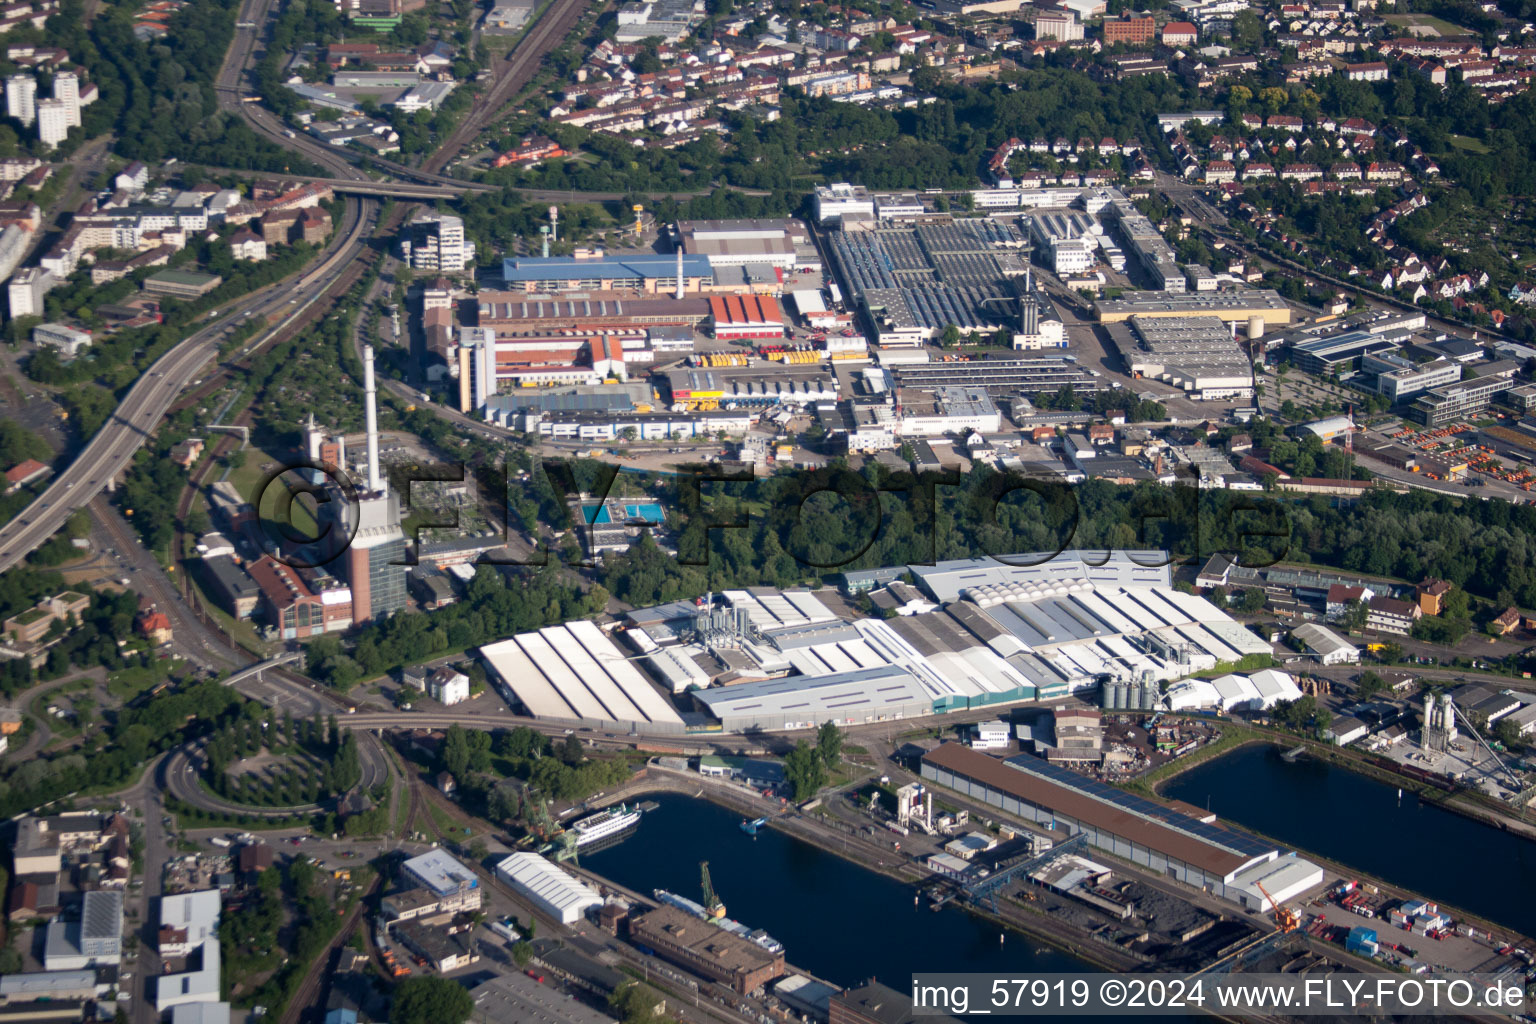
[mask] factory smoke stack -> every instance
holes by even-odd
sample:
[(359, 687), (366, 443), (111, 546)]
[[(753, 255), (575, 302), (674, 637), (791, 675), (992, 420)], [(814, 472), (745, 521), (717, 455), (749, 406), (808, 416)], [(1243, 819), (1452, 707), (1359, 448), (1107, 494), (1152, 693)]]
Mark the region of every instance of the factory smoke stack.
[(372, 494), (383, 490), (379, 467), (378, 435), (374, 359), (374, 351), (372, 345), (365, 345), (363, 351), (366, 412), (368, 486)]
[(683, 252), (680, 244), (677, 249), (676, 260), (676, 298), (681, 301), (684, 297), (684, 285)]

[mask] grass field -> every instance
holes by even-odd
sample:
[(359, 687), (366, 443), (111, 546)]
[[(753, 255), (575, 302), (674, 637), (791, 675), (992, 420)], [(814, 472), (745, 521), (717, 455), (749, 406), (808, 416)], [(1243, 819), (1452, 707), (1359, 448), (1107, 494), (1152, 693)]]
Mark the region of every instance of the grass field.
[(314, 516), (313, 498), (295, 496), (284, 516), (279, 515), (280, 500), (289, 492), (283, 485), (296, 486), (299, 482), (296, 474), (291, 473), (265, 487), (268, 476), (283, 464), (282, 460), (258, 448), (247, 448), (244, 463), (237, 469), (231, 471), (228, 478), (246, 500), (252, 502), (259, 496), (262, 500), (259, 510), (262, 518), (274, 524), (285, 521), (289, 522), (296, 533), (312, 538), (319, 537), (319, 529)]
[(1480, 141), (1464, 136), (1454, 134), (1449, 136), (1449, 142), (1452, 147), (1476, 154), (1486, 154), (1490, 152), (1490, 148)]
[(1431, 15), (1419, 13), (1384, 15), (1384, 20), (1392, 24), (1407, 27), (1429, 28), (1441, 36), (1454, 36), (1471, 34), (1467, 29)]

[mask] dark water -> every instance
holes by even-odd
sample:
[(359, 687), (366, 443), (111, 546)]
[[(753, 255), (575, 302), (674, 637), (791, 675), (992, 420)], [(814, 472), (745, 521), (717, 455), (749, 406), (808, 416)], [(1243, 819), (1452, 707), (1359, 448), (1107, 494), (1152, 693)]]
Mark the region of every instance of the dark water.
[(1209, 808), (1221, 817), (1383, 879), (1432, 901), (1442, 901), (1530, 935), (1536, 934), (1536, 843), (1418, 800), (1416, 796), (1358, 774), (1305, 757), (1286, 763), (1275, 746), (1245, 747), (1177, 776), (1162, 791), (1165, 796)]
[(1085, 971), (1088, 966), (1055, 949), (1036, 954), (1033, 940), (1012, 932), (999, 944), (999, 929), (951, 906), (934, 913), (925, 901), (913, 906), (913, 889), (769, 828), (760, 829), (756, 839), (740, 830), (741, 816), (700, 799), (664, 794), (653, 797), (661, 807), (643, 817), (636, 833), (610, 849), (581, 856), (581, 865), (646, 896), (658, 887), (702, 903), (699, 861), (708, 860), (713, 884), (729, 916), (752, 928), (762, 928), (785, 945), (787, 961), (835, 984), (851, 986), (873, 977), (900, 991), (909, 991), (913, 973), (938, 971), (1000, 973)]

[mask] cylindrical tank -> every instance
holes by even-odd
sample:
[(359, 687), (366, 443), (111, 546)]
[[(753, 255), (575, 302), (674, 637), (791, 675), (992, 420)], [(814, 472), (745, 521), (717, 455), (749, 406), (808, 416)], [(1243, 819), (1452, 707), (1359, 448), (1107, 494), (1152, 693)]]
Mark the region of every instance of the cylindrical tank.
[(1158, 693), (1157, 687), (1153, 684), (1144, 684), (1140, 687), (1141, 693), (1141, 697), (1140, 706), (1141, 710), (1149, 711), (1155, 709)]
[(1106, 680), (1100, 685), (1100, 707), (1104, 710), (1112, 710), (1112, 690), (1113, 682)]
[(1126, 705), (1126, 685), (1118, 680), (1111, 683), (1111, 708), (1115, 710), (1123, 710)]
[(1263, 337), (1265, 329), (1265, 321), (1262, 316), (1256, 315), (1250, 317), (1247, 322), (1247, 338), (1250, 340), (1256, 340)]

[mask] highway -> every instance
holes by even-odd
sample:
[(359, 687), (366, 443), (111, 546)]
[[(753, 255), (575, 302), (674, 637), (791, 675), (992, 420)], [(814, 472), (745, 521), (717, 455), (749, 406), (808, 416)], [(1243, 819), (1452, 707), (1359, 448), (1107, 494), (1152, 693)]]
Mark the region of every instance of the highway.
[(346, 213), (319, 266), (294, 280), (282, 281), (243, 298), (165, 353), (138, 379), (110, 417), (67, 467), (58, 473), (45, 491), (15, 519), (0, 526), (0, 572), (11, 568), (60, 529), (71, 513), (87, 504), (128, 465), (141, 445), (152, 436), (160, 421), (191, 380), (202, 375), (207, 364), (218, 357), (222, 337), (250, 317), (269, 317), (288, 310), (284, 319), (248, 346), (247, 352), (259, 347), (300, 316), (343, 275), (375, 227), (377, 204), (359, 199), (348, 201)]

